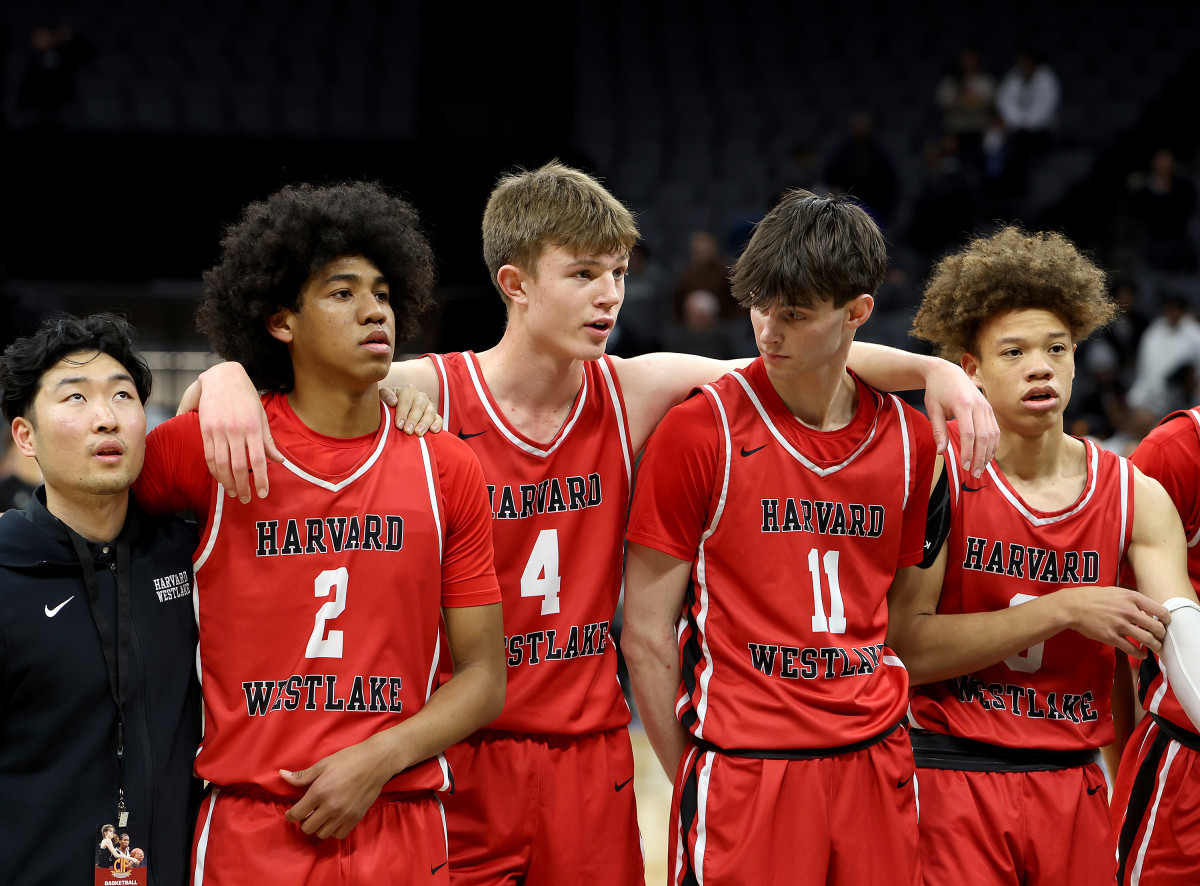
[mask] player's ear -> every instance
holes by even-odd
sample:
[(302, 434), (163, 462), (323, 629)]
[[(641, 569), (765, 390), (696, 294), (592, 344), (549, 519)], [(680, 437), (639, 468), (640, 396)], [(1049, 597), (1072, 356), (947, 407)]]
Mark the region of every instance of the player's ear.
[(853, 328), (858, 328), (867, 321), (873, 312), (874, 301), (873, 296), (866, 294), (861, 294), (847, 303), (847, 323)]
[(25, 456), (36, 457), (35, 436), (35, 430), (32, 423), (27, 417), (18, 416), (13, 419), (11, 429), (14, 442), (20, 452)]
[(290, 343), (293, 339), (293, 334), (291, 327), (293, 313), (285, 308), (281, 308), (267, 317), (265, 322), (268, 333), (274, 338), (285, 343)]
[(960, 359), (960, 364), (965, 374), (982, 390), (982, 383), (979, 377), (980, 361), (973, 355), (965, 351)]
[(528, 275), (514, 264), (507, 264), (498, 269), (496, 277), (498, 285), (501, 290), (512, 303), (526, 304), (529, 299), (524, 287)]

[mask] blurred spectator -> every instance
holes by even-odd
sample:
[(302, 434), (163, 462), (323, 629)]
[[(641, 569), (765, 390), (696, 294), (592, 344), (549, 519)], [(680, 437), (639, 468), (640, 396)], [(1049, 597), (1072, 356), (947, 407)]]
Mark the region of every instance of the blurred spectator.
[(731, 333), (720, 317), (720, 302), (714, 294), (705, 290), (694, 290), (685, 296), (682, 307), (682, 323), (668, 327), (666, 335), (666, 348), (670, 351), (695, 354), (721, 360), (732, 359), (738, 355)]
[(987, 126), (996, 88), (995, 81), (991, 74), (981, 70), (979, 54), (974, 49), (965, 48), (960, 52), (957, 67), (940, 80), (936, 92), (936, 100), (943, 113), (943, 127), (958, 138), (959, 150), (965, 161), (976, 166), (982, 155), (982, 139)]
[(652, 257), (650, 250), (641, 242), (631, 250), (629, 267), (625, 280), (625, 298), (619, 313), (619, 320), (608, 348), (609, 352), (617, 356), (628, 357), (663, 349), (664, 329), (671, 322), (669, 303), (666, 297), (662, 270)]
[(79, 70), (91, 57), (93, 50), (89, 43), (73, 34), (71, 28), (65, 25), (52, 26), (43, 24), (32, 29), (28, 56), (19, 82), (16, 100), (17, 122), (23, 128), (58, 128), (61, 124), (61, 113), (75, 97), (76, 81)]
[(694, 290), (704, 290), (712, 294), (717, 300), (721, 319), (730, 320), (743, 312), (731, 295), (728, 273), (728, 263), (721, 253), (716, 237), (706, 231), (695, 231), (689, 239), (689, 260), (677, 277), (672, 297), (673, 317), (677, 323), (684, 323), (684, 301)]
[(1015, 66), (1005, 75), (996, 93), (996, 106), (1010, 132), (1016, 151), (1032, 155), (1043, 152), (1050, 146), (1053, 130), (1056, 126), (1061, 93), (1058, 78), (1050, 67), (1044, 63), (1034, 51), (1026, 48), (1018, 54)]
[(990, 113), (982, 144), (983, 157), (980, 178), (980, 193), (984, 203), (983, 210), (985, 216), (998, 217), (1020, 214), (1013, 211), (1016, 200), (1026, 192), (1028, 183), (1028, 155), (1017, 150), (1011, 133), (999, 111), (993, 108)]
[(1200, 360), (1200, 323), (1188, 312), (1186, 299), (1173, 293), (1163, 297), (1161, 314), (1149, 324), (1139, 343), (1135, 379), (1128, 395), (1129, 406), (1149, 413), (1156, 421), (1174, 409), (1187, 408), (1194, 404), (1194, 400), (1179, 398), (1189, 392), (1180, 388), (1190, 377), (1188, 370), (1194, 370)]
[(1175, 156), (1170, 150), (1160, 149), (1154, 153), (1148, 173), (1131, 175), (1132, 209), (1142, 226), (1143, 233), (1142, 256), (1147, 269), (1153, 272), (1184, 274), (1196, 273), (1197, 267), (1196, 247), (1189, 229), (1197, 204), (1196, 188), (1192, 181), (1180, 174)]
[(0, 440), (0, 512), (10, 509), (24, 508), (35, 490), (42, 482), (42, 476), (37, 461), (22, 454), (13, 443), (6, 429)]
[(996, 105), (1010, 131), (1041, 141), (1047, 147), (1051, 131), (1056, 126), (1061, 93), (1058, 78), (1050, 67), (1042, 61), (1034, 51), (1026, 48), (1018, 54), (1015, 66), (1005, 75), (996, 94)]
[(924, 266), (931, 264), (945, 248), (956, 243), (961, 235), (971, 228), (973, 207), (970, 178), (960, 155), (957, 134), (946, 132), (939, 140), (926, 142), (922, 152), (923, 165), (918, 194), (913, 206), (909, 239), (912, 246), (922, 254)]
[(891, 219), (898, 197), (898, 181), (893, 162), (875, 136), (873, 118), (864, 111), (851, 116), (849, 136), (831, 151), (825, 170), (824, 177), (831, 190), (840, 193), (850, 194), (860, 201), (882, 227)]

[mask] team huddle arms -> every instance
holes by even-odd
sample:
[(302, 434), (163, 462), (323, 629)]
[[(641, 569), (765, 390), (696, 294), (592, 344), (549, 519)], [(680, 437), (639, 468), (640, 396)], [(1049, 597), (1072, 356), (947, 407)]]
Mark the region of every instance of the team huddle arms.
[[(644, 884), (627, 707), (616, 676), (619, 641), (644, 731), (674, 788), (666, 846), (670, 883), (1167, 884), (1193, 882), (1200, 867), (1200, 820), (1187, 801), (1200, 742), (1200, 554), (1200, 411), (1170, 415), (1130, 460), (1063, 433), (1077, 344), (1113, 317), (1102, 272), (1062, 236), (1008, 228), (974, 240), (935, 267), (913, 328), (940, 352), (934, 358), (856, 342), (888, 265), (882, 233), (854, 200), (792, 190), (762, 220), (732, 270), (732, 292), (752, 324), (759, 357), (729, 362), (666, 352), (625, 359), (606, 355), (637, 230), (631, 213), (593, 178), (556, 162), (501, 178), (483, 214), (484, 257), (508, 318), (502, 337), (488, 349), (392, 361), (431, 300), (433, 258), (410, 205), (373, 184), (289, 187), (249, 207), (223, 238), (221, 261), (207, 273), (198, 323), (223, 359), (187, 391), (178, 416), (143, 438), (146, 395), (126, 329), (74, 340), (6, 351), (0, 380), (27, 393), (4, 401), (20, 449), (40, 462), (47, 479), (38, 507), (0, 519), (0, 570), (24, 547), (82, 537), (67, 562), (85, 567), (138, 527), (130, 589), (196, 612), (160, 666), (180, 673), (159, 708), (194, 712), (169, 723), (175, 775), (205, 794), (193, 804), (175, 798), (168, 849), (166, 805), (140, 777), (99, 786), (83, 808), (145, 815), (149, 853), (108, 852), (104, 859), (197, 886), (256, 883)], [(190, 568), (142, 567), (184, 529), (169, 515), (186, 507), (199, 521)], [(30, 626), (44, 632), (76, 579), (58, 579)], [(97, 705), (123, 736), (126, 696), (96, 684)], [(125, 754), (103, 727), (92, 738), (96, 763)], [(84, 470), (59, 470), (66, 439), (82, 454)], [(924, 415), (891, 392), (925, 388)], [(24, 629), (0, 594), (0, 631)], [(66, 609), (92, 644), (89, 614)], [(1144, 715), (1134, 728), (1133, 665)], [(196, 821), (189, 855), (178, 820)], [(203, 733), (193, 715), (203, 691)]]

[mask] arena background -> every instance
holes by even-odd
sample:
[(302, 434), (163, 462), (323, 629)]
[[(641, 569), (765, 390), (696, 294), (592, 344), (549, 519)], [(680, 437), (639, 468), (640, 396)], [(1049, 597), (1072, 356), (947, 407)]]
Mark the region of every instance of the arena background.
[[(672, 303), (695, 231), (710, 232), (729, 262), (754, 221), (784, 186), (829, 186), (854, 115), (870, 115), (878, 167), (891, 168), (893, 188), (883, 197), (868, 180), (837, 182), (871, 204), (888, 237), (894, 263), (863, 338), (914, 347), (905, 335), (929, 266), (941, 252), (1001, 219), (1066, 231), (1133, 291), (1131, 310), (1151, 320), (1168, 294), (1200, 306), (1195, 263), (1196, 208), (1181, 221), (1193, 261), (1164, 266), (1155, 256), (1156, 219), (1137, 199), (1154, 152), (1172, 150), (1183, 183), (1191, 183), (1200, 135), (1194, 103), (1200, 79), (1200, 5), (1180, 2), (895, 2), (784, 3), (773, 0), (620, 0), (542, 5), (325, 0), (9, 0), (0, 11), (0, 157), (0, 346), (55, 311), (119, 310), (137, 325), (156, 372), (156, 405), (164, 415), (210, 356), (191, 322), (203, 270), (215, 262), (221, 229), (248, 203), (287, 183), (371, 177), (407, 195), (420, 210), (438, 258), (438, 313), (406, 351), (484, 348), (498, 339), (504, 316), (480, 256), (479, 218), (497, 175), (557, 158), (595, 173), (638, 214), (649, 262), (634, 275), (616, 353), (712, 340), (669, 333), (682, 322)], [(982, 186), (978, 160), (946, 142), (935, 92), (965, 46), (977, 49), (983, 68), (1000, 81), (1023, 46), (1038, 51), (1062, 84), (1057, 127), (1031, 158), (1023, 181), (1008, 190)], [(661, 882), (667, 783), (639, 741), (639, 779), (652, 883)], [(1118, 421), (1093, 402), (1085, 379), (1073, 405), (1085, 432)], [(735, 318), (727, 341), (752, 354), (744, 318)]]

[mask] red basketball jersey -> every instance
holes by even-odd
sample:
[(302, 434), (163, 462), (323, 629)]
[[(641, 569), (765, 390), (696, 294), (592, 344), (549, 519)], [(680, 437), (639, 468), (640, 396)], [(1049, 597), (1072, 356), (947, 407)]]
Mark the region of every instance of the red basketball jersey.
[[(952, 520), (947, 545), (948, 558), (938, 610), (944, 613), (995, 611), (1071, 586), (1117, 584), (1133, 530), (1133, 473), (1127, 460), (1085, 441), (1087, 473), (1083, 491), (1071, 505), (1054, 512), (1041, 512), (1023, 501), (994, 462), (978, 480), (961, 472), (957, 422), (951, 422), (946, 464), (950, 474)], [(1097, 748), (1114, 740), (1110, 700), (1116, 659), (1111, 647), (1073, 631), (1064, 631), (995, 665), (949, 680), (915, 687), (910, 709), (915, 727), (1007, 747), (1070, 750)]]
[(728, 374), (670, 412), (651, 439), (639, 472), (627, 539), (693, 563), (693, 577), (678, 630), (683, 680), (676, 706), (678, 719), (694, 736), (726, 749), (828, 748), (859, 742), (887, 730), (902, 719), (907, 702), (907, 672), (885, 643), (888, 593), (897, 569), (920, 561), (934, 449), (928, 420), (893, 396), (881, 394), (858, 381), (858, 407), (849, 425), (832, 433), (810, 430), (794, 418), (771, 385), (760, 358), (745, 369)]
[(610, 730), (627, 724), (631, 718), (617, 678), (617, 654), (609, 632), (622, 584), (623, 538), (631, 484), (631, 448), (627, 417), (619, 384), (609, 358), (585, 362), (583, 381), (578, 397), (558, 434), (548, 443), (535, 442), (512, 427), (489, 392), (474, 352), (430, 355), (438, 372), (441, 395), (439, 405), (447, 430), (466, 440), (482, 464), (490, 498), (497, 573), (503, 596), (508, 670), (505, 708), (489, 728), (527, 733), (580, 734)]
[[(185, 415), (157, 427), (147, 440), (146, 466), (136, 489), (139, 500), (156, 512), (191, 507), (205, 525), (195, 562), (195, 594), (200, 630), (200, 668), (205, 707), (205, 732), (195, 767), (198, 775), (219, 785), (254, 785), (276, 795), (299, 796), (304, 792), (283, 782), (277, 769), (299, 769), (407, 719), (422, 708), (432, 691), (438, 663), (448, 655), (439, 639), (440, 608), (497, 603), (484, 485), (477, 463), (466, 447), (446, 434), (409, 438), (395, 431), (392, 413), (384, 407), (377, 433), (348, 440), (321, 436), (300, 423), (282, 394), (263, 399), (274, 439), (288, 461), (270, 465), (270, 497), (243, 505), (208, 476), (196, 414)], [(384, 790), (448, 789), (449, 770), (440, 754), (391, 778)]]
[[(1175, 505), (1183, 524), (1187, 545), (1187, 568), (1193, 587), (1200, 594), (1200, 407), (1169, 414), (1141, 442), (1130, 459), (1142, 471), (1162, 484)], [(1151, 656), (1143, 662), (1139, 674), (1139, 694), (1146, 709), (1167, 719), (1192, 732), (1199, 732), (1198, 724), (1193, 724), (1178, 702), (1156, 660)]]

